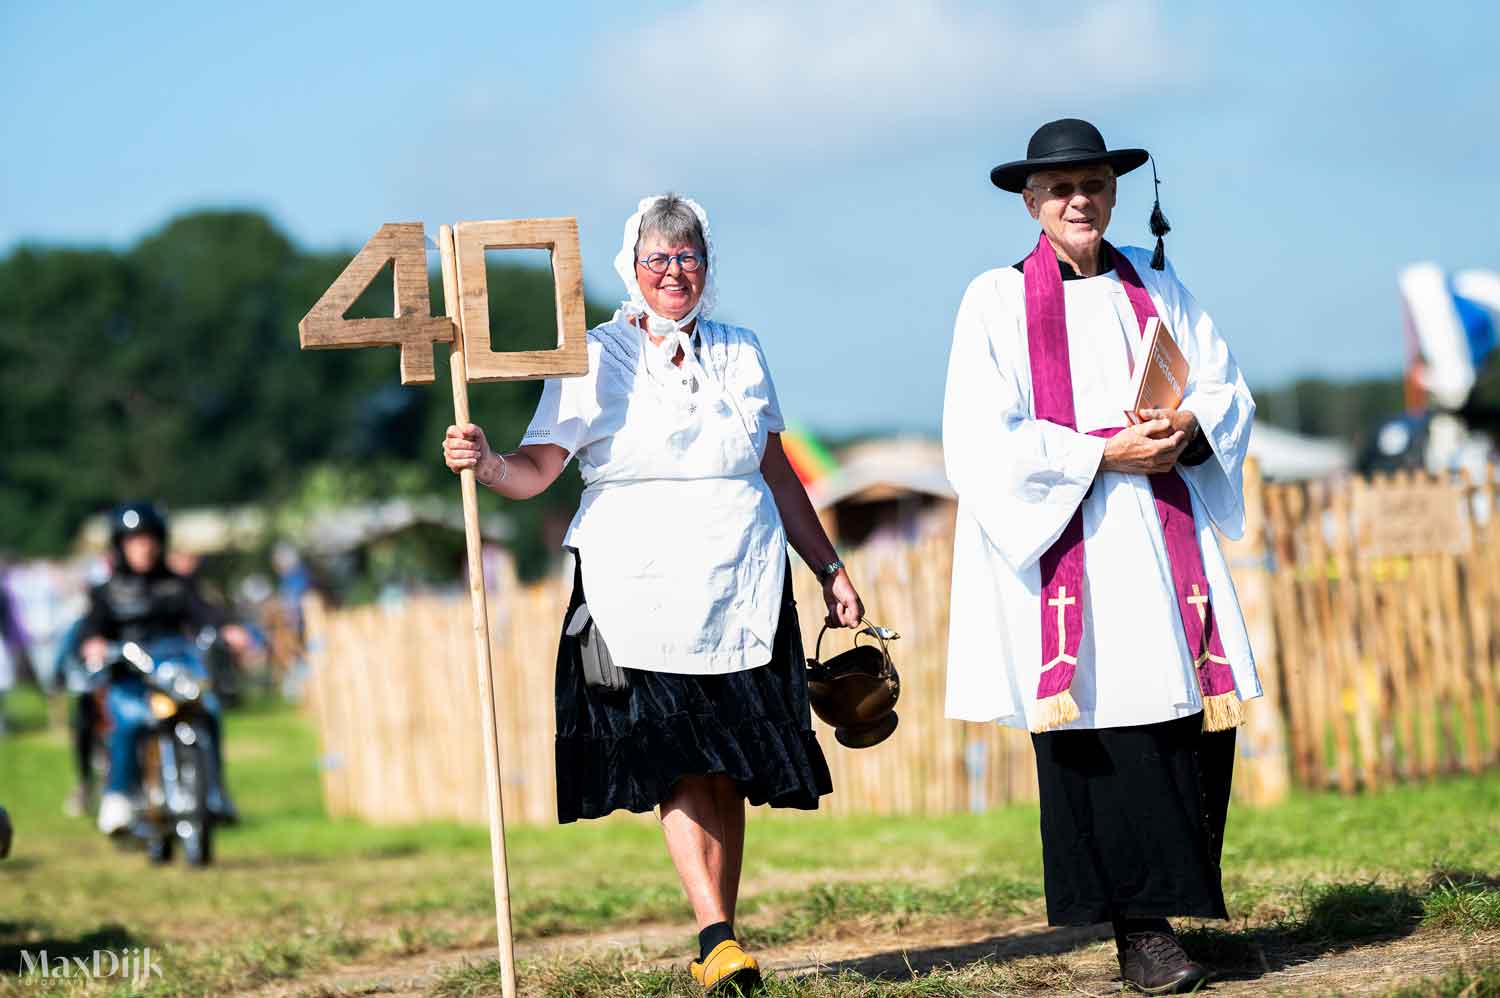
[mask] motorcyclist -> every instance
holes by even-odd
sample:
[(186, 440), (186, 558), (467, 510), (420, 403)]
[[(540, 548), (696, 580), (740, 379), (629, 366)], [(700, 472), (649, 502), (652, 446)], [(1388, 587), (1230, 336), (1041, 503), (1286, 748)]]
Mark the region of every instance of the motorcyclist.
[[(216, 626), (224, 640), (239, 653), (250, 646), (249, 634), (239, 625), (225, 622), (224, 613), (204, 601), (191, 580), (173, 572), (165, 563), (168, 528), (165, 516), (149, 501), (118, 505), (111, 513), (110, 532), (114, 569), (110, 578), (90, 591), (89, 608), (80, 630), (82, 659), (92, 668), (104, 666), (109, 642), (144, 641), (170, 635), (187, 636), (206, 626)], [(141, 728), (151, 720), (144, 685), (137, 676), (111, 683), (106, 700), (113, 723), (109, 747), (110, 765), (107, 783), (99, 804), (98, 827), (107, 834), (128, 828), (133, 816), (131, 797), (142, 779), (135, 746)], [(224, 790), (219, 719), (215, 714), (213, 743), (219, 766), (221, 791), (207, 802), (211, 811), (221, 820), (234, 820), (235, 812)]]

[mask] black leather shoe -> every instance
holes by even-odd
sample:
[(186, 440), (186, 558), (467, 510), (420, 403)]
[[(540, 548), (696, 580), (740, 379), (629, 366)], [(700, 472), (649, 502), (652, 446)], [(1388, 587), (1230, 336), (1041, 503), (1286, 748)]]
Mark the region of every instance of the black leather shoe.
[(1191, 992), (1203, 984), (1209, 977), (1208, 971), (1189, 957), (1172, 934), (1155, 931), (1128, 933), (1119, 949), (1119, 962), (1123, 981), (1138, 991), (1148, 994), (1173, 994)]

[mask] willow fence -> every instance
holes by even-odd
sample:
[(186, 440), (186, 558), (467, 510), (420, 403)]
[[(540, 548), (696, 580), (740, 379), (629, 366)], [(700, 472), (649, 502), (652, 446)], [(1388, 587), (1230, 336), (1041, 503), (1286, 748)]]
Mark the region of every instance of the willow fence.
[[(1267, 696), (1249, 704), (1239, 743), (1236, 795), (1261, 804), (1284, 798), (1289, 784), (1352, 791), (1457, 769), (1476, 771), (1500, 759), (1496, 611), (1500, 606), (1500, 538), (1493, 473), (1480, 482), (1413, 477), (1265, 486), (1252, 466), (1246, 477), (1246, 538), (1225, 544)], [(312, 677), (308, 692), (323, 744), (322, 784), (330, 813), (386, 822), (444, 819), (483, 822), (486, 816), (481, 731), (466, 598), (418, 597), (394, 606), (330, 610), (314, 602), (306, 609)], [(871, 749), (847, 750), (814, 718), (836, 787), (817, 814), (942, 814), (1036, 799), (1034, 761), (1028, 734), (992, 725), (948, 721), (943, 716), (952, 535), (939, 532), (905, 546), (859, 549), (845, 556), (867, 602), (867, 617), (902, 633), (890, 649), (903, 678), (899, 728), (889, 740)], [(508, 822), (554, 822), (553, 683), (556, 643), (572, 577), (522, 587), (507, 579), (492, 597), (492, 643), (504, 806)], [(794, 573), (806, 649), (814, 647), (822, 615), (821, 591), (809, 572)], [(831, 631), (824, 640), (824, 656), (848, 646), (848, 633)]]

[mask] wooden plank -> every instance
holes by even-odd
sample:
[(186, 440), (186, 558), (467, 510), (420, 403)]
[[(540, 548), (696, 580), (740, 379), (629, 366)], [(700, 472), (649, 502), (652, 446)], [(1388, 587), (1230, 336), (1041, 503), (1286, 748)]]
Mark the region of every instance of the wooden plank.
[(1325, 673), (1330, 663), (1321, 643), (1315, 596), (1318, 583), (1308, 545), (1307, 500), (1305, 487), (1299, 483), (1287, 487), (1285, 494), (1290, 557), (1286, 570), (1291, 574), (1294, 611), (1289, 617), (1287, 627), (1279, 632), (1289, 647), (1297, 647), (1297, 670), (1293, 673), (1292, 683), (1298, 691), (1297, 702), (1301, 705), (1304, 784), (1307, 788), (1321, 790), (1327, 785)]
[[(431, 316), (423, 228), (420, 222), (383, 224), (298, 324), (302, 349), (331, 349), (397, 345), (400, 349), (400, 376), (403, 384), (426, 384), (435, 381), (433, 344), (453, 342), (454, 326), (449, 318)], [(394, 318), (345, 320), (344, 315), (388, 263), (394, 263)]]
[[(582, 375), (588, 371), (583, 285), (577, 221), (573, 218), (459, 222), (454, 228), (466, 376), (469, 382), (529, 380)], [(486, 249), (546, 248), (551, 251), (558, 328), (557, 347), (551, 350), (495, 351), (489, 337), (490, 320), (485, 253)]]
[(1474, 642), (1474, 667), (1483, 710), (1486, 741), (1483, 759), (1486, 766), (1500, 762), (1500, 686), (1494, 666), (1495, 636), (1494, 619), (1497, 584), (1494, 568), (1497, 520), (1493, 484), (1488, 473), (1477, 483), (1465, 472), (1465, 485), (1471, 489), (1472, 500), (1489, 518), (1476, 532), (1478, 540), (1475, 551), (1466, 559), (1465, 573), (1468, 584), (1468, 606)]
[(1272, 629), (1275, 636), (1274, 655), (1266, 665), (1276, 670), (1288, 725), (1288, 738), (1293, 774), (1298, 785), (1306, 787), (1312, 784), (1311, 760), (1306, 748), (1306, 703), (1301, 681), (1299, 630), (1297, 626), (1296, 560), (1287, 505), (1287, 487), (1283, 485), (1268, 485), (1265, 490), (1267, 524), (1274, 568), (1271, 581)]
[(1405, 554), (1465, 553), (1472, 545), (1472, 534), (1464, 506), (1465, 495), (1461, 487), (1425, 480), (1399, 481), (1378, 489), (1364, 490), (1355, 509), (1357, 548), (1362, 558), (1382, 558)]
[(1267, 500), (1258, 462), (1251, 458), (1244, 467), (1245, 530), (1241, 540), (1223, 542), (1253, 651), (1259, 664), (1263, 698), (1246, 706), (1245, 721), (1238, 745), (1238, 763), (1234, 784), (1236, 797), (1258, 807), (1284, 801), (1289, 789), (1289, 768), (1273, 614), (1272, 583), (1268, 565), (1267, 539)]

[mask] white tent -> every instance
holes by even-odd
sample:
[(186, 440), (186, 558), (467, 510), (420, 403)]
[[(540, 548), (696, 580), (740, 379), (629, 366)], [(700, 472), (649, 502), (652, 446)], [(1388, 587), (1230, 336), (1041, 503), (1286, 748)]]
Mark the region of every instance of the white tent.
[[(955, 494), (946, 478), (940, 441), (919, 436), (885, 437), (848, 447), (839, 454), (839, 467), (831, 474), (808, 487), (815, 508), (821, 510), (850, 499), (860, 500), (883, 499), (904, 493), (921, 494), (950, 500)], [(1252, 427), (1249, 454), (1260, 462), (1263, 475), (1274, 480), (1293, 480), (1322, 477), (1349, 472), (1353, 463), (1352, 449), (1341, 441), (1306, 436), (1258, 421)]]
[(1352, 449), (1341, 441), (1307, 436), (1273, 426), (1258, 420), (1252, 428), (1248, 454), (1259, 462), (1263, 474), (1267, 479), (1290, 480), (1325, 477), (1349, 471), (1352, 465)]

